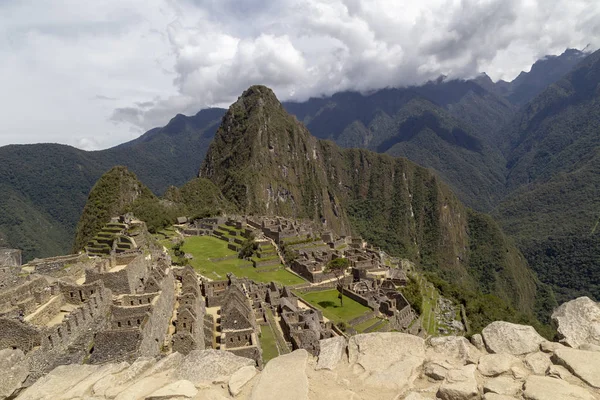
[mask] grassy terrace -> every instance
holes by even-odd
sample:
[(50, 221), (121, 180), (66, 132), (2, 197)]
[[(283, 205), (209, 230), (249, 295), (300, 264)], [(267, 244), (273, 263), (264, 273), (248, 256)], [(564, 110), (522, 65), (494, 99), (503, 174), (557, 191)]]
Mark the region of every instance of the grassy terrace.
[(428, 333), (432, 335), (437, 335), (438, 324), (437, 323), (435, 312), (437, 305), (439, 294), (433, 285), (421, 277), (420, 276), (419, 283), (421, 286), (422, 300), (422, 313), (421, 317), (423, 322), (423, 326)]
[[(279, 270), (264, 272), (259, 272), (252, 266), (251, 262), (237, 258), (237, 253), (227, 248), (227, 242), (211, 236), (196, 236), (186, 238), (182, 248), (183, 252), (192, 254), (194, 258), (189, 263), (201, 274), (209, 278), (216, 280), (221, 280), (226, 279), (226, 273), (231, 272), (240, 277), (247, 277), (258, 282), (269, 282), (274, 281), (286, 285), (292, 285), (304, 283), (304, 280), (286, 270), (281, 266)], [(233, 256), (234, 258), (218, 261), (213, 260), (229, 256)]]
[(276, 340), (272, 330), (269, 325), (261, 325), (261, 333), (260, 342), (263, 353), (262, 355), (264, 363), (265, 363), (279, 355), (275, 340)]
[(314, 306), (322, 311), (325, 317), (337, 323), (344, 321), (347, 322), (366, 313), (371, 311), (371, 309), (366, 307), (346, 296), (345, 295), (343, 301), (345, 305), (341, 306), (338, 297), (339, 292), (334, 289), (330, 290), (308, 293), (305, 294), (297, 293), (299, 296)]

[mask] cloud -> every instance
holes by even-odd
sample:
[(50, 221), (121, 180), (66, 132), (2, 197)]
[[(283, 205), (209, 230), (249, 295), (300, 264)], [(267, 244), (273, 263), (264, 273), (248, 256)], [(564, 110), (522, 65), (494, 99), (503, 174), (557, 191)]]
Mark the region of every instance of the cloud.
[[(207, 106), (228, 106), (251, 84), (264, 84), (272, 87), (281, 100), (302, 100), (346, 90), (368, 91), (381, 88), (418, 84), (443, 74), (453, 78), (469, 78), (486, 71), (493, 79), (512, 79), (545, 54), (558, 54), (568, 47), (596, 49), (600, 46), (600, 3), (595, 0), (422, 0), (418, 2), (400, 2), (396, 0), (168, 0), (108, 0), (91, 4), (74, 0), (56, 0), (51, 7), (38, 2), (24, 0), (13, 3), (0, 3), (0, 83), (13, 97), (0, 104), (10, 117), (0, 132), (0, 144), (13, 140), (42, 141), (46, 139), (79, 145), (71, 136), (94, 137), (98, 147), (106, 147), (128, 140), (140, 132), (164, 124), (177, 113), (192, 114)], [(114, 100), (85, 102), (96, 96)]]

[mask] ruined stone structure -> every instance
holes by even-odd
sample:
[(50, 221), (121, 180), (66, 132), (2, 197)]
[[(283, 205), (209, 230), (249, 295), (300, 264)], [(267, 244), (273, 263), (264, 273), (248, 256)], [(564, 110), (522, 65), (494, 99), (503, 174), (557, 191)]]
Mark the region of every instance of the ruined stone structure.
[(206, 333), (205, 329), (205, 308), (204, 299), (201, 294), (201, 289), (198, 281), (198, 277), (191, 267), (187, 266), (186, 267), (174, 269), (174, 273), (180, 285), (180, 293), (178, 297), (177, 317), (175, 321), (175, 332), (172, 338), (172, 346), (173, 350), (183, 354), (188, 354), (191, 350), (204, 349), (207, 341), (206, 337), (207, 335), (211, 346), (212, 330), (209, 326)]

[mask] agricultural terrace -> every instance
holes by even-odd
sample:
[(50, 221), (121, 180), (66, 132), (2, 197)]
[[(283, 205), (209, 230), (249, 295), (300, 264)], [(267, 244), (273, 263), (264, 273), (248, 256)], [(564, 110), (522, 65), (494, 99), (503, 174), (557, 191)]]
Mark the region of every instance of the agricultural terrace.
[(191, 237), (186, 237), (181, 250), (194, 256), (190, 261), (190, 265), (199, 273), (211, 279), (218, 280), (222, 280), (226, 279), (227, 273), (232, 273), (238, 277), (246, 277), (257, 282), (269, 282), (273, 281), (285, 285), (294, 285), (304, 283), (303, 279), (284, 269), (282, 265), (271, 267), (267, 270), (261, 271), (261, 269), (254, 268), (250, 261), (239, 259), (236, 252), (227, 248), (227, 242), (212, 236), (195, 236)]
[(328, 290), (308, 293), (297, 293), (300, 297), (315, 307), (321, 310), (326, 318), (336, 323), (343, 322), (348, 322), (355, 318), (359, 317), (364, 314), (372, 311), (370, 308), (366, 307), (346, 296), (343, 299), (343, 306), (340, 305), (339, 292), (333, 288), (332, 290)]

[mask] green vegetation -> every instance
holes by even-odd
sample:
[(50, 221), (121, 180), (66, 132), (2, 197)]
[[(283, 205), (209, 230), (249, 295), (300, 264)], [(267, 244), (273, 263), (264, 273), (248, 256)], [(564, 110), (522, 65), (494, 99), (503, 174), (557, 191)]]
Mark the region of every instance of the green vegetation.
[[(180, 251), (191, 254), (194, 258), (189, 261), (191, 266), (195, 268), (199, 273), (209, 278), (216, 280), (224, 280), (229, 272), (233, 273), (238, 277), (247, 277), (258, 282), (269, 282), (274, 281), (284, 285), (294, 285), (306, 282), (301, 278), (284, 269), (283, 266), (275, 266), (276, 270), (261, 272), (257, 269), (252, 267), (252, 263), (238, 258), (237, 253), (227, 248), (227, 243), (217, 238), (209, 236), (187, 237)], [(225, 257), (229, 258), (222, 260), (215, 260)]]
[(350, 264), (349, 260), (346, 258), (337, 258), (332, 260), (327, 263), (324, 269), (324, 273), (332, 273), (336, 278), (338, 283), (338, 287), (341, 291), (341, 294), (338, 296), (340, 300), (340, 305), (343, 307), (344, 292), (342, 279), (344, 278)]
[(299, 296), (314, 306), (322, 311), (324, 316), (335, 323), (343, 322), (347, 322), (364, 314), (372, 310), (371, 309), (362, 305), (361, 304), (346, 296), (344, 296), (344, 307), (338, 305), (338, 298), (339, 292), (334, 289), (333, 290), (329, 290), (307, 293), (298, 293)]
[(261, 325), (261, 332), (260, 341), (261, 347), (263, 351), (262, 355), (263, 361), (265, 364), (270, 360), (280, 355), (279, 354), (276, 343), (276, 338), (269, 325)]

